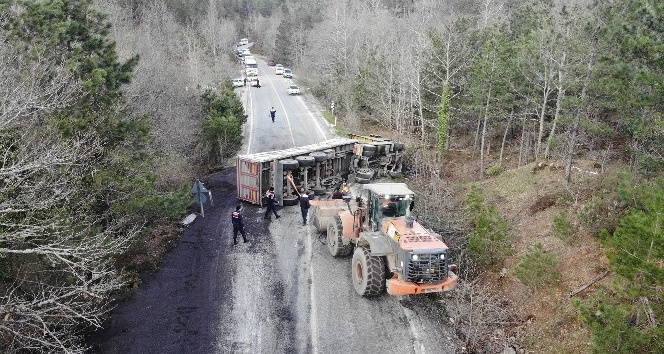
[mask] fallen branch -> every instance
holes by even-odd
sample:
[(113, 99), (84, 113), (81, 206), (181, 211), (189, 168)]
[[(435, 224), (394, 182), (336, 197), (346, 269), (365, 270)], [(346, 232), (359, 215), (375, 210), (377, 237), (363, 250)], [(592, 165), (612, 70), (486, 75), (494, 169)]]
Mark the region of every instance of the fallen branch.
[(602, 279), (608, 275), (609, 271), (608, 270), (603, 273), (599, 275), (592, 280), (588, 283), (573, 291), (569, 292), (568, 291), (567, 297), (570, 298), (577, 295), (578, 294), (594, 284)]

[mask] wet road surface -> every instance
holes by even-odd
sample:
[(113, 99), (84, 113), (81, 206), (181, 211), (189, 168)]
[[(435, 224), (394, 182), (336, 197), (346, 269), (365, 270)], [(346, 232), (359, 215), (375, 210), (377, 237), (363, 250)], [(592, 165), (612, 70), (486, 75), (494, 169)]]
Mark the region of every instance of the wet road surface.
[[(263, 220), (264, 209), (245, 203), (244, 210), (249, 242), (232, 245), (231, 213), (235, 205), (235, 169), (231, 168), (210, 176), (208, 187), (213, 191), (215, 206), (207, 209), (205, 218), (199, 217), (182, 233), (179, 245), (168, 254), (157, 272), (144, 276), (142, 287), (129, 299), (115, 309), (107, 327), (89, 337), (94, 353), (377, 353), (385, 354), (420, 353), (456, 353), (452, 335), (446, 327), (447, 319), (434, 296), (406, 297), (400, 298), (384, 295), (370, 300), (356, 295), (351, 283), (350, 258), (332, 258), (327, 250), (325, 242), (310, 225), (302, 226), (298, 207), (280, 209), (281, 219)], [(261, 61), (259, 65), (261, 88), (241, 89), (249, 119), (244, 132), (245, 142), (241, 153), (266, 151), (310, 144), (332, 138), (334, 134), (307, 100), (286, 94), (287, 79), (273, 74), (273, 69)], [(274, 124), (269, 118), (269, 108), (279, 103), (286, 114), (278, 113)]]

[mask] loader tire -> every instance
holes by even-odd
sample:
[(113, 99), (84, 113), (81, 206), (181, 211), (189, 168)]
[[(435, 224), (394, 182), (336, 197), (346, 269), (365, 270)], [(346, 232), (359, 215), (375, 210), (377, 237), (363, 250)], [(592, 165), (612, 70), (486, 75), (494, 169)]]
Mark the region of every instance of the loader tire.
[(350, 255), (352, 251), (352, 244), (344, 245), (342, 241), (342, 235), (343, 231), (342, 224), (340, 216), (336, 216), (328, 222), (327, 227), (327, 243), (328, 249), (330, 253), (333, 257), (341, 257)]
[(353, 255), (351, 269), (353, 285), (358, 294), (365, 297), (371, 297), (380, 295), (385, 290), (385, 262), (383, 257), (379, 256), (372, 256), (369, 249), (362, 247), (357, 247)]
[(284, 159), (286, 160), (281, 160), (279, 163), (282, 165), (283, 171), (291, 171), (296, 169), (300, 166), (299, 165), (298, 161), (290, 159)]

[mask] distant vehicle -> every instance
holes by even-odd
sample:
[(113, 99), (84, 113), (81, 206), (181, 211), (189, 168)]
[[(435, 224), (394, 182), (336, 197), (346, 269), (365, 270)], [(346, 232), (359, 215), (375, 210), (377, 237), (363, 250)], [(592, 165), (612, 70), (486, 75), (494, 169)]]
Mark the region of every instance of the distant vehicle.
[(243, 55), (244, 56), (250, 56), (252, 55), (250, 51), (251, 50), (246, 49), (245, 50), (244, 49), (242, 53)]
[(255, 58), (252, 56), (245, 56), (244, 59), (245, 64), (246, 68), (258, 68), (257, 62)]
[(249, 74), (246, 78), (248, 82), (250, 82), (258, 80), (258, 75), (254, 74), (250, 75)]
[(240, 46), (247, 45), (249, 44), (249, 40), (246, 38), (242, 38), (238, 43)]
[(257, 76), (258, 74), (258, 69), (256, 68), (247, 67), (245, 70), (246, 77), (247, 76)]
[(244, 80), (241, 78), (236, 78), (232, 80), (233, 87), (243, 87), (244, 85)]
[(283, 77), (286, 78), (292, 78), (292, 70), (288, 68), (284, 68), (283, 73)]
[(278, 75), (282, 75), (284, 71), (284, 67), (280, 64), (277, 64), (275, 70), (275, 74)]
[(275, 66), (276, 64), (276, 63), (273, 59), (269, 59), (267, 62), (268, 66)]
[(296, 85), (289, 85), (288, 88), (288, 94), (291, 95), (298, 95), (302, 92), (300, 92), (300, 88)]

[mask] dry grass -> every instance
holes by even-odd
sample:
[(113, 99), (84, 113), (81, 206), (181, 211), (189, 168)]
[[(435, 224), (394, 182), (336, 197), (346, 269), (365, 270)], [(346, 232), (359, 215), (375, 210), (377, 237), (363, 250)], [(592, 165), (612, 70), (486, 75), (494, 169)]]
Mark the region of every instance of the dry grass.
[[(486, 202), (497, 206), (509, 223), (516, 238), (513, 255), (505, 260), (503, 270), (482, 270), (480, 279), (473, 279), (451, 296), (458, 302), (469, 294), (479, 292), (482, 296), (474, 295), (476, 299), (485, 298), (507, 308), (497, 317), (515, 318), (514, 324), (490, 326), (474, 332), (470, 329), (459, 337), (478, 351), (499, 349), (509, 344), (526, 353), (591, 353), (591, 337), (589, 331), (579, 320), (568, 293), (588, 283), (607, 269), (608, 263), (603, 250), (597, 239), (581, 227), (576, 227), (575, 244), (566, 243), (550, 233), (555, 215), (565, 211), (573, 225), (579, 226), (578, 213), (590, 201), (593, 194), (610, 194), (614, 185), (616, 172), (621, 166), (606, 170), (601, 174), (594, 174), (592, 161), (578, 161), (574, 164), (587, 172), (573, 172), (573, 183), (563, 183), (564, 170), (549, 167), (534, 169), (535, 163), (516, 167), (517, 156), (506, 156), (504, 165), (509, 169), (496, 176), (478, 180), (478, 158), (468, 150), (454, 150), (443, 159), (437, 158), (433, 147), (418, 149), (420, 166), (415, 166), (407, 183), (418, 192), (420, 200), (418, 207), (426, 206), (428, 215), (436, 213), (439, 217), (428, 217), (436, 221), (441, 218), (451, 220), (458, 231), (468, 228), (463, 202), (472, 183), (483, 189)], [(512, 275), (512, 270), (529, 247), (540, 242), (545, 251), (554, 253), (559, 261), (560, 281), (554, 286), (537, 289), (529, 289)], [(462, 303), (457, 303), (457, 330), (463, 332), (464, 318), (472, 315)], [(607, 284), (612, 280), (610, 276), (576, 295), (583, 298), (596, 290), (600, 284)], [(464, 242), (458, 232), (451, 232), (453, 246), (461, 246)], [(439, 203), (439, 207), (433, 207), (436, 198), (450, 198)], [(461, 259), (455, 259), (461, 267), (472, 265)], [(497, 164), (488, 157), (487, 167)], [(417, 142), (406, 142), (407, 147), (415, 146)], [(397, 139), (386, 132), (383, 136)], [(464, 257), (461, 249), (457, 257)]]

